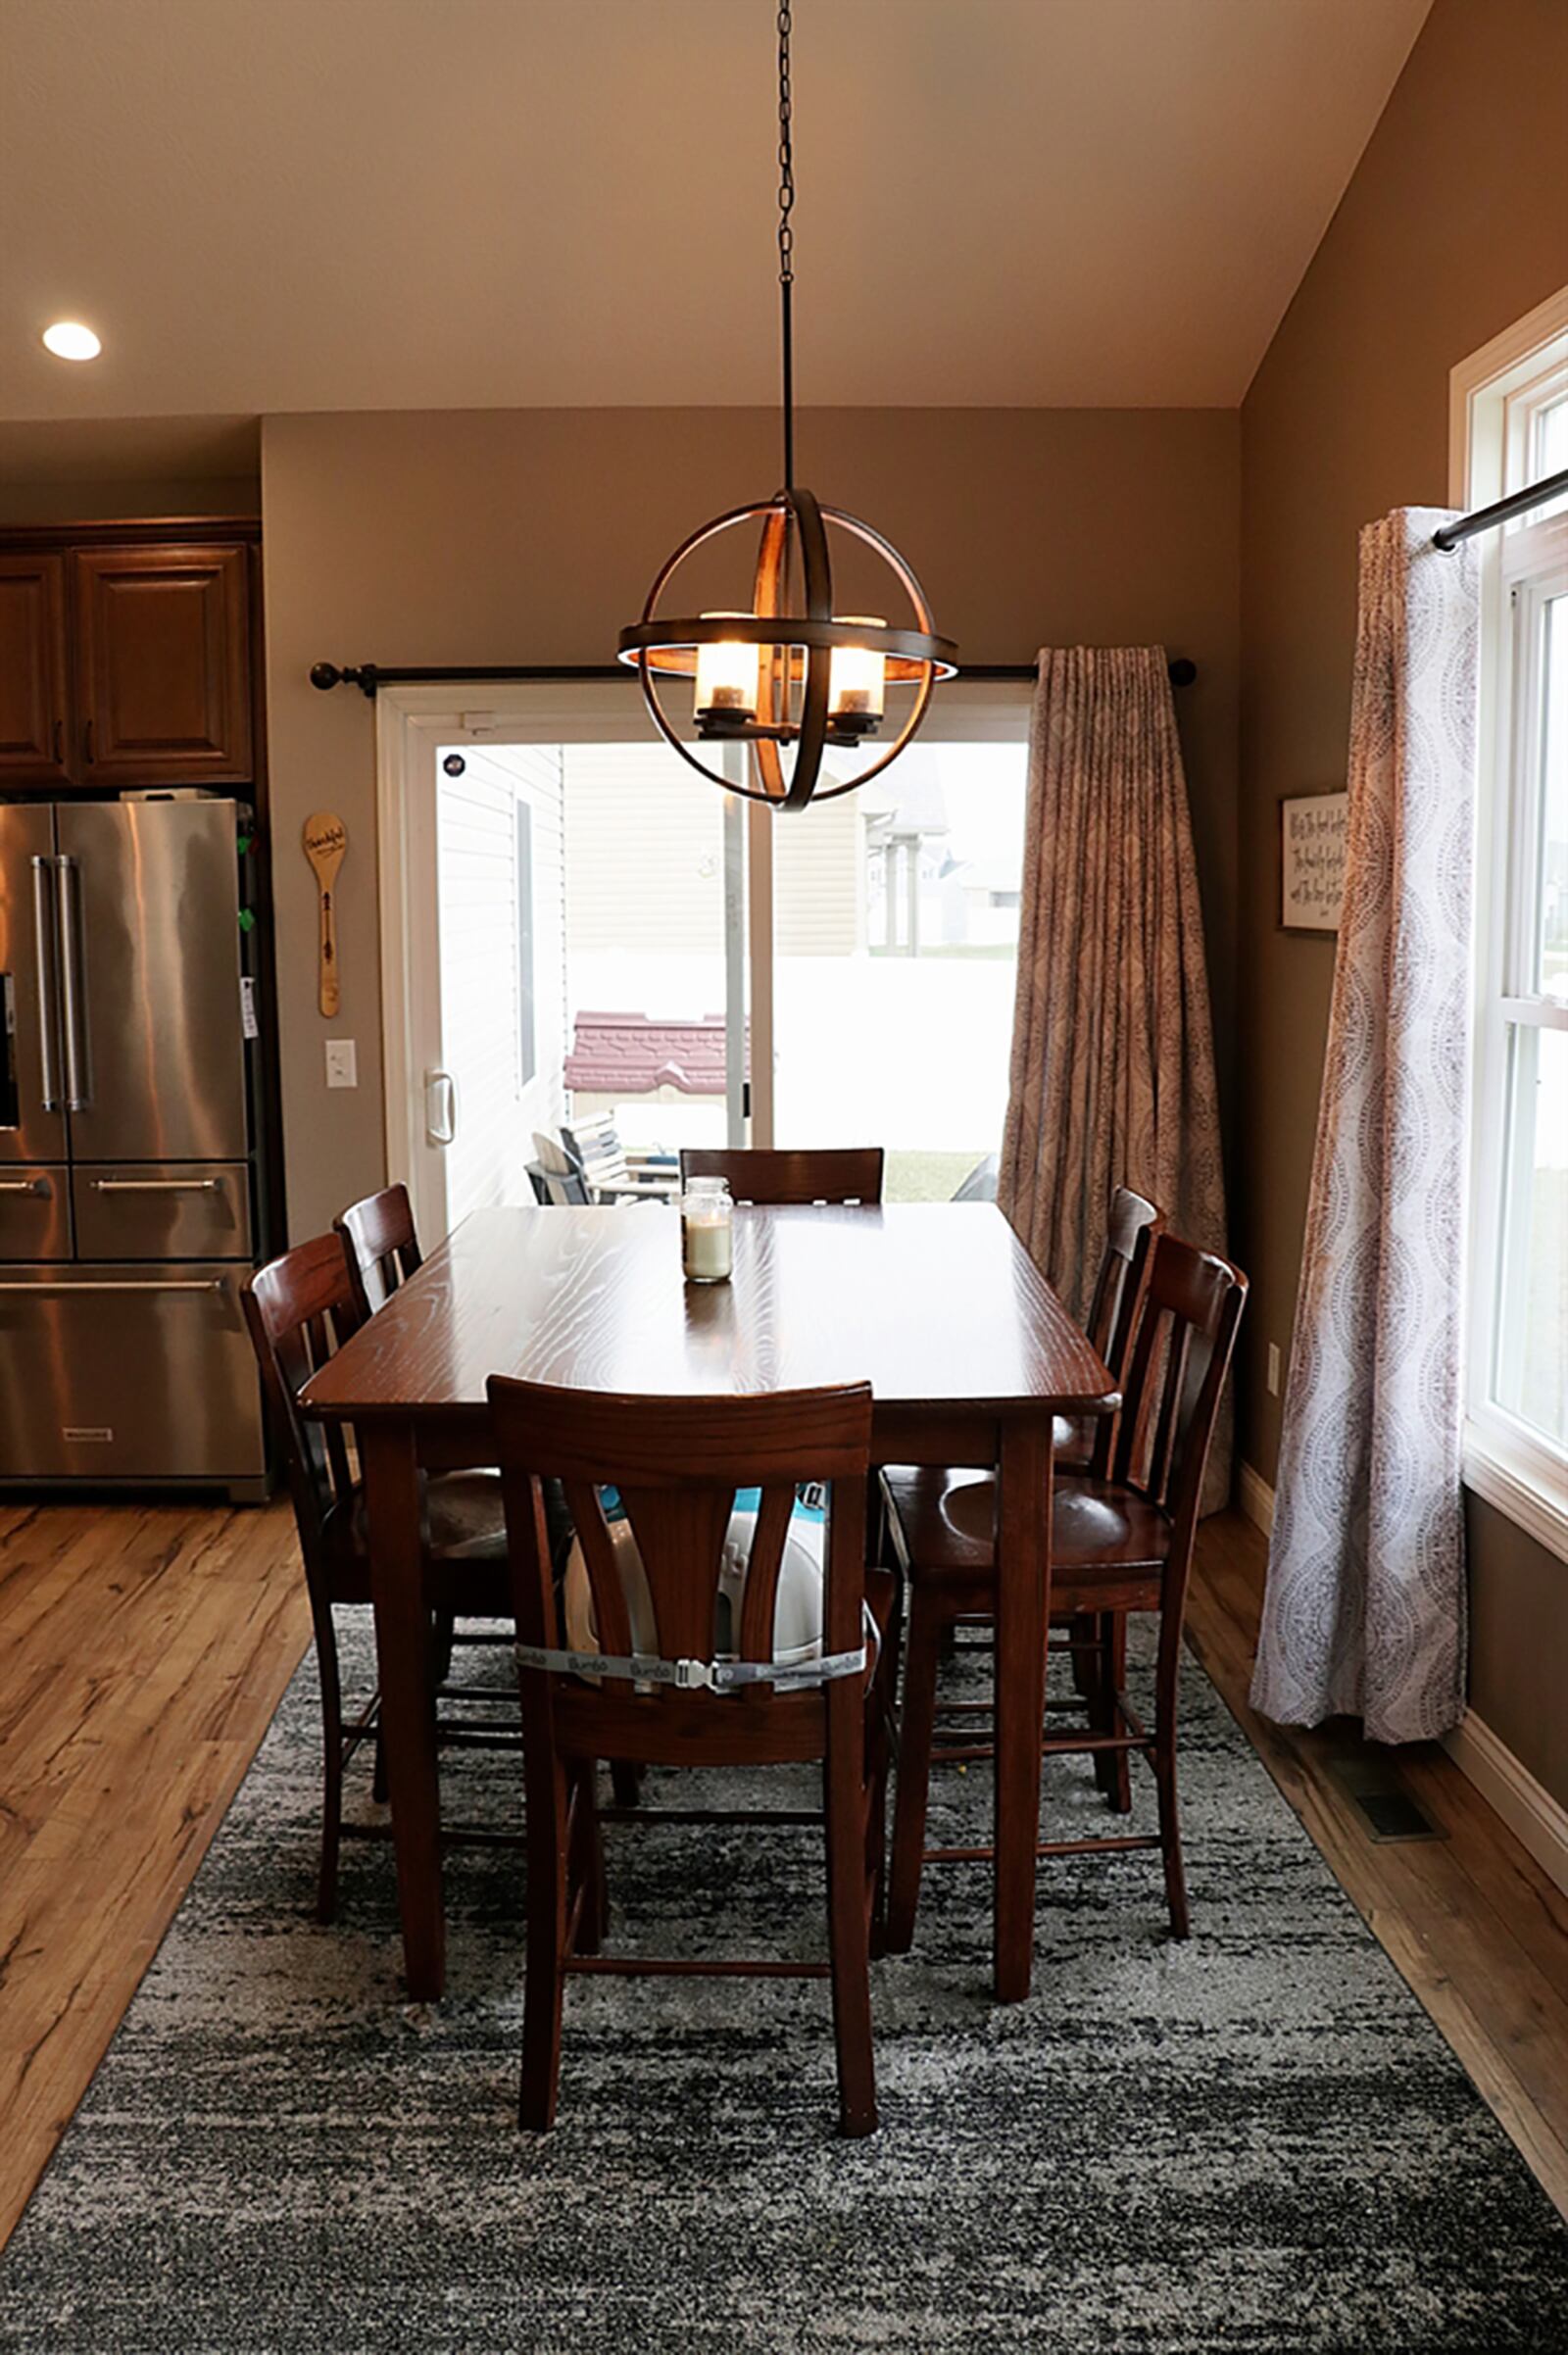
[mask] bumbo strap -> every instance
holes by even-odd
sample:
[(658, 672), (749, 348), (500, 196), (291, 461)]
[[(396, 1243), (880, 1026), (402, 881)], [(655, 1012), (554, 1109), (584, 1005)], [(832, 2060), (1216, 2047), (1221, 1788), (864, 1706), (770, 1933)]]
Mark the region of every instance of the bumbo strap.
[(649, 1655), (614, 1656), (518, 1644), (514, 1647), (518, 1667), (550, 1673), (614, 1679), (686, 1691), (705, 1690), (719, 1693), (764, 1683), (783, 1691), (809, 1689), (846, 1676), (863, 1674), (867, 1663), (866, 1646), (798, 1663), (681, 1659), (671, 1661)]

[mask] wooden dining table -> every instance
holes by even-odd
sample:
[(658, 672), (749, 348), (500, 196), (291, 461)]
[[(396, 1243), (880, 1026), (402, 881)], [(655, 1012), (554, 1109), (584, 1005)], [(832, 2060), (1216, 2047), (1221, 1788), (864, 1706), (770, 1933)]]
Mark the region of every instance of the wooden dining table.
[(445, 1965), (437, 1745), (420, 1542), (420, 1471), (495, 1461), (485, 1384), (492, 1373), (614, 1395), (731, 1396), (867, 1380), (874, 1394), (873, 1461), (995, 1468), (999, 1478), (996, 1704), (994, 1986), (1004, 2001), (1028, 1994), (1032, 1962), (1050, 1573), (1054, 1418), (1112, 1412), (1118, 1400), (1107, 1370), (992, 1203), (736, 1208), (733, 1280), (706, 1287), (683, 1280), (677, 1211), (667, 1206), (491, 1208), (473, 1212), (312, 1380), (301, 1398), (307, 1415), (354, 1427), (365, 1482), (385, 1755), (409, 1995), (423, 2001), (442, 1995)]

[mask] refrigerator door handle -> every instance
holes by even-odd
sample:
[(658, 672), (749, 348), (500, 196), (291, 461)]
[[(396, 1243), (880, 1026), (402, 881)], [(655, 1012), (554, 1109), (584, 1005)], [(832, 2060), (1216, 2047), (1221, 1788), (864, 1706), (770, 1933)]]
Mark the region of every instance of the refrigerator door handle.
[(60, 992), (65, 1055), (66, 1110), (76, 1113), (89, 1107), (91, 1092), (84, 1023), (84, 990), (85, 982), (80, 907), (80, 871), (76, 859), (66, 855), (57, 859)]
[(56, 862), (52, 857), (36, 856), (32, 859), (33, 890), (39, 1012), (41, 1094), (42, 1109), (57, 1113), (65, 1109), (61, 1084), (58, 969), (59, 947), (57, 918)]
[(32, 1297), (47, 1293), (91, 1294), (218, 1294), (226, 1291), (225, 1281), (220, 1279), (119, 1280), (112, 1279), (92, 1280), (63, 1278), (26, 1281), (0, 1280), (0, 1295), (24, 1295)]
[(210, 1177), (149, 1180), (95, 1178), (89, 1182), (91, 1191), (102, 1194), (157, 1194), (182, 1192), (220, 1192), (223, 1188), (221, 1179)]

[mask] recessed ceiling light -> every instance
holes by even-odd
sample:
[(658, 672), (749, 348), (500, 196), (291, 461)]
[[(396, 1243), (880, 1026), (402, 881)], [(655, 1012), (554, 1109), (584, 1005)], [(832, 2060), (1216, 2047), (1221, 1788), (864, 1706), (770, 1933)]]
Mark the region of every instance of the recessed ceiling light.
[(75, 362), (88, 361), (98, 356), (101, 350), (100, 338), (88, 327), (79, 321), (62, 320), (51, 324), (43, 331), (42, 340), (47, 349), (57, 357)]

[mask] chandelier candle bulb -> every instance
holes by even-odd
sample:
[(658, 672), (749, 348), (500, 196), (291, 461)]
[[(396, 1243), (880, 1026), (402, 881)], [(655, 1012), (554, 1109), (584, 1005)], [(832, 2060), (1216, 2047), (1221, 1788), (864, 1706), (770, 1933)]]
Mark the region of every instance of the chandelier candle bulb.
[[(832, 649), (830, 665), (829, 717), (835, 723), (849, 722), (869, 731), (881, 720), (885, 710), (885, 658), (871, 647), (844, 646)], [(882, 616), (835, 615), (834, 620), (847, 626), (880, 630), (888, 626)]]
[[(760, 647), (728, 639), (700, 645), (697, 655), (695, 708), (699, 716), (717, 715), (748, 721), (756, 718), (760, 701), (759, 678)], [(703, 620), (754, 619), (750, 613), (725, 611), (704, 613)]]

